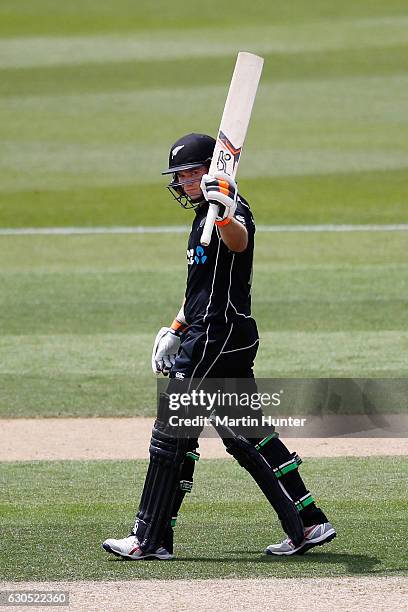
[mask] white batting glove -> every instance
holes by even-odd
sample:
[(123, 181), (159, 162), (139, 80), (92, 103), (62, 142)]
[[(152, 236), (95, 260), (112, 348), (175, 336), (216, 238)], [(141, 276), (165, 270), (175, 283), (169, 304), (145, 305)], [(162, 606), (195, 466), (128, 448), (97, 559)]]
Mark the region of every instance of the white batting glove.
[(168, 327), (162, 327), (157, 334), (154, 344), (152, 354), (152, 369), (155, 374), (162, 373), (167, 376), (171, 368), (174, 364), (177, 353), (180, 346), (180, 338), (176, 331)]
[(233, 217), (237, 206), (237, 184), (230, 176), (222, 172), (217, 172), (213, 175), (206, 174), (202, 176), (200, 186), (204, 196), (207, 201), (219, 204), (219, 214), (216, 219), (217, 224)]

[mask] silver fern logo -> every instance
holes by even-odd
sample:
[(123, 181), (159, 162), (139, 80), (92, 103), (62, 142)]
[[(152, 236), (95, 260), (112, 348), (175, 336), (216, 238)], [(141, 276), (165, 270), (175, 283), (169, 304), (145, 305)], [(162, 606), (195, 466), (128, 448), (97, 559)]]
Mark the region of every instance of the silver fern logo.
[(172, 152), (172, 159), (174, 159), (174, 158), (177, 154), (185, 145), (184, 144), (179, 146), (178, 146), (173, 149)]

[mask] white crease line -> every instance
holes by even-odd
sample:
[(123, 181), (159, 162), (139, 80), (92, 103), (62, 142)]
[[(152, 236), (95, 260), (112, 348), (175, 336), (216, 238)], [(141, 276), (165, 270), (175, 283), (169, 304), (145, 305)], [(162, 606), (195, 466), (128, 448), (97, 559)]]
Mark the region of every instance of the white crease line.
[(371, 232), (388, 231), (408, 231), (408, 224), (329, 224), (327, 225), (277, 225), (273, 226), (269, 225), (261, 225), (257, 226), (257, 230), (262, 232), (342, 232), (365, 231)]
[[(184, 233), (189, 231), (189, 226), (114, 226), (110, 227), (53, 227), (43, 228), (39, 227), (27, 228), (0, 228), (0, 236), (15, 235), (86, 235), (99, 234), (103, 235), (108, 234), (163, 234)], [(260, 225), (256, 227), (258, 232), (284, 233), (301, 232), (307, 233), (320, 232), (372, 232), (395, 231), (408, 231), (408, 224), (367, 224), (363, 225), (341, 224), (329, 224), (327, 225)]]

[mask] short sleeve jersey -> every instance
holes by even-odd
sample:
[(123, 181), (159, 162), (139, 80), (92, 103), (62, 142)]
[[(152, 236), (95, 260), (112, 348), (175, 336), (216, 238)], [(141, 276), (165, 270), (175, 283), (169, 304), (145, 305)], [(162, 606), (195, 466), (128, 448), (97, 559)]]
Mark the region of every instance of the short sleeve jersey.
[(246, 227), (248, 234), (248, 245), (244, 252), (238, 253), (230, 251), (221, 238), (219, 228), (215, 225), (210, 244), (206, 247), (201, 245), (200, 240), (208, 209), (208, 204), (204, 204), (196, 210), (188, 243), (187, 254), (188, 269), (184, 311), (185, 317), (188, 324), (214, 321), (227, 323), (242, 315), (251, 316), (251, 289), (255, 227), (254, 220), (249, 205), (242, 197), (238, 195), (235, 218)]

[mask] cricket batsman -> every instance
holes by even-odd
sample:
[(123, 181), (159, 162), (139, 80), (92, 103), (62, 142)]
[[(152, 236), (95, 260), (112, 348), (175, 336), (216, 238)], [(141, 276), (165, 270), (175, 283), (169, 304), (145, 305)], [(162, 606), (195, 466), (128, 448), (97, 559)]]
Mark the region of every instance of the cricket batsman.
[[(161, 328), (154, 343), (151, 366), (156, 374), (169, 375), (168, 392), (161, 394), (149, 448), (150, 460), (135, 523), (129, 536), (121, 539), (107, 539), (102, 546), (108, 552), (126, 559), (172, 559), (174, 527), (184, 496), (192, 490), (194, 468), (199, 458), (198, 447), (199, 430), (195, 435), (180, 438), (169, 424), (169, 396), (188, 381), (211, 379), (244, 379), (255, 387), (253, 368), (259, 342), (257, 326), (251, 315), (251, 290), (255, 225), (249, 205), (238, 192), (236, 182), (225, 173), (208, 174), (216, 140), (207, 135), (194, 133), (182, 137), (171, 147), (168, 168), (162, 173), (173, 175), (168, 188), (183, 208), (194, 210), (194, 216), (187, 246), (187, 284), (183, 304), (171, 326)], [(306, 487), (298, 471), (301, 460), (297, 454), (288, 450), (273, 430), (263, 438), (247, 438), (239, 433), (218, 427), (218, 431), (227, 450), (254, 479), (277, 514), (287, 536), (281, 543), (269, 545), (265, 552), (272, 555), (302, 554), (311, 548), (328, 542), (336, 536), (335, 530)], [(201, 246), (200, 240), (210, 201), (220, 206), (209, 246)]]

